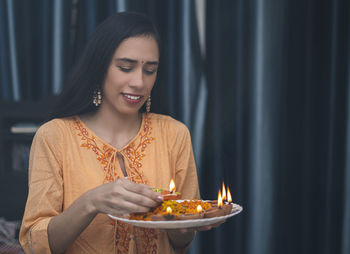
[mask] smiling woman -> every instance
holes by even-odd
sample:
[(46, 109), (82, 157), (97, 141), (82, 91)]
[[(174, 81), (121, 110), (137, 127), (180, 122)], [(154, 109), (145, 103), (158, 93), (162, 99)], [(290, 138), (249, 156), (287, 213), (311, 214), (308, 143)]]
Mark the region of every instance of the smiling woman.
[[(199, 190), (189, 131), (185, 125), (168, 116), (150, 113), (150, 95), (156, 80), (159, 60), (159, 36), (152, 22), (145, 16), (133, 13), (120, 13), (110, 17), (97, 27), (77, 65), (72, 71), (53, 113), (53, 119), (40, 127), (36, 134), (32, 145), (29, 169), (29, 193), (20, 234), (20, 242), (27, 253), (178, 253), (186, 250), (194, 237), (195, 229), (184, 231), (176, 230), (161, 232), (157, 230), (136, 227), (122, 222), (112, 222), (106, 214), (120, 215), (147, 211), (159, 205), (163, 200), (162, 196), (151, 188), (165, 188), (173, 177), (178, 190), (184, 199), (199, 199)], [(146, 104), (146, 112), (141, 112), (141, 107)]]

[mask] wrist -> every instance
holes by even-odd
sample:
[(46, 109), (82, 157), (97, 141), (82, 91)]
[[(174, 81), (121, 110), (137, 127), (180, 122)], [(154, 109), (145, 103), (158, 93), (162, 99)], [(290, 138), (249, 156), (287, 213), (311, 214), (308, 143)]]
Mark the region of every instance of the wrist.
[(87, 215), (94, 216), (98, 213), (96, 206), (95, 206), (92, 198), (91, 195), (90, 191), (87, 192), (81, 196), (82, 202), (82, 204), (85, 212), (86, 210), (87, 214)]

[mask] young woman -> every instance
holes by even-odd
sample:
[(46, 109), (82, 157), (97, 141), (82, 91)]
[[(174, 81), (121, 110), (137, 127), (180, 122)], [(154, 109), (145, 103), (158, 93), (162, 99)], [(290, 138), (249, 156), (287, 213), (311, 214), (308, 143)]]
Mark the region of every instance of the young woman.
[[(31, 150), (29, 172), (29, 193), (20, 234), (20, 242), (27, 253), (175, 253), (185, 251), (194, 237), (194, 230), (174, 230), (163, 232), (157, 230), (133, 227), (124, 223), (112, 221), (106, 214), (126, 214), (136, 212), (145, 212), (161, 203), (163, 199), (149, 187), (168, 188), (171, 177), (175, 180), (177, 191), (181, 192), (184, 199), (192, 199), (199, 198), (199, 190), (189, 131), (184, 125), (168, 116), (150, 113), (151, 92), (156, 79), (159, 60), (159, 36), (152, 22), (145, 16), (133, 13), (120, 13), (106, 19), (96, 30), (89, 41), (79, 62), (67, 81), (66, 89), (61, 96), (52, 120), (41, 126), (34, 138)], [(145, 103), (147, 112), (141, 114), (140, 109)]]

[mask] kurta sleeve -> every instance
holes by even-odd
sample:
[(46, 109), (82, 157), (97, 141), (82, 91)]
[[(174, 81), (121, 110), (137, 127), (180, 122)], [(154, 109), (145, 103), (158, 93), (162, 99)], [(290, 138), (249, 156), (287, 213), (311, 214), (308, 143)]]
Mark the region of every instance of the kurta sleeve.
[[(176, 126), (175, 135), (175, 140), (173, 153), (175, 157), (176, 155), (175, 178), (176, 190), (182, 193), (182, 199), (200, 199), (200, 196), (196, 166), (193, 153), (192, 144), (190, 134), (188, 128), (183, 124), (178, 122)], [(186, 253), (192, 241), (188, 245), (182, 248), (174, 249), (174, 253), (178, 254), (182, 254)]]
[(48, 239), (47, 228), (51, 218), (62, 212), (63, 196), (62, 163), (62, 133), (59, 133), (59, 129), (53, 120), (40, 127), (35, 136), (31, 147), (29, 163), (29, 174), (28, 181), (29, 191), (24, 216), (22, 222), (20, 233), (20, 242), (26, 253), (50, 253), (50, 249)]
[(199, 199), (200, 197), (198, 182), (196, 167), (192, 148), (192, 144), (190, 134), (188, 128), (183, 124), (179, 124), (177, 128), (176, 143), (175, 142), (176, 151), (174, 151), (176, 155), (176, 164), (175, 173), (176, 171), (175, 179), (176, 189), (181, 192), (183, 199)]

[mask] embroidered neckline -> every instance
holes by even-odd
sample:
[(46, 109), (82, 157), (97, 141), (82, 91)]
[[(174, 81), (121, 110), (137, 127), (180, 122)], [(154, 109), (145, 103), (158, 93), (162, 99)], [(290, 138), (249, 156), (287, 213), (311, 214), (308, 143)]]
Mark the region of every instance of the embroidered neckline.
[(135, 136), (131, 139), (130, 140), (127, 144), (120, 148), (115, 147), (103, 139), (99, 137), (96, 133), (87, 126), (78, 115), (74, 117), (75, 122), (77, 122), (77, 120), (80, 124), (86, 131), (88, 133), (93, 137), (99, 141), (104, 145), (118, 152), (120, 152), (126, 149), (132, 143), (136, 140), (141, 133), (144, 128), (146, 123), (146, 119), (149, 119), (149, 115), (144, 113), (141, 116), (141, 124), (139, 129)]
[(124, 159), (124, 165), (128, 165), (129, 180), (139, 183), (149, 184), (145, 178), (142, 171), (142, 160), (146, 155), (145, 153), (146, 147), (155, 139), (149, 135), (152, 135), (152, 130), (150, 116), (147, 114), (142, 114), (142, 121), (140, 129), (135, 137), (122, 149), (118, 149), (109, 144), (99, 137), (84, 124), (79, 117), (75, 117), (74, 121), (75, 129), (77, 130), (82, 142), (80, 146), (92, 150), (96, 155), (98, 160), (103, 166), (105, 175), (104, 182), (110, 182), (122, 177), (122, 176), (118, 175), (115, 169), (116, 154), (119, 153), (123, 155)]

